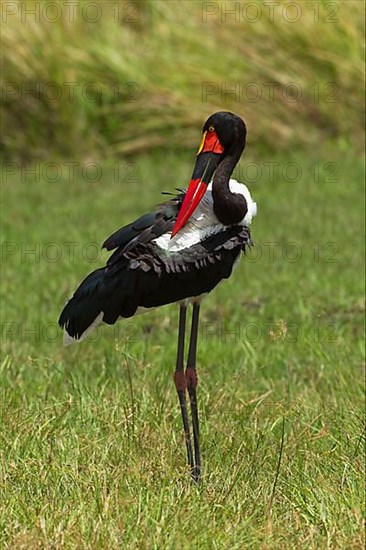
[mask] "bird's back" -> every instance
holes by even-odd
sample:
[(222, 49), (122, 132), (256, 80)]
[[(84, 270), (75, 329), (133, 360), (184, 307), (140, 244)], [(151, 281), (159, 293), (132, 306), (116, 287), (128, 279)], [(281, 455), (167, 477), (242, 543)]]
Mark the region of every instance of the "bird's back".
[[(192, 220), (173, 240), (169, 238), (184, 197), (184, 191), (157, 207), (155, 211), (144, 215), (115, 232), (104, 242), (103, 247), (109, 250), (114, 250), (105, 267), (92, 272), (80, 285), (71, 299), (66, 305), (58, 321), (72, 339), (81, 339), (89, 328), (100, 322), (114, 324), (120, 316), (126, 318), (133, 316), (139, 308), (151, 308), (202, 295), (211, 291), (221, 280), (230, 277), (233, 266), (241, 251), (251, 243), (249, 229), (246, 223), (234, 226), (222, 226), (215, 217), (212, 208), (212, 198), (209, 190), (206, 200), (200, 206)], [(242, 185), (234, 181), (236, 187)], [(253, 216), (254, 206), (250, 208)]]

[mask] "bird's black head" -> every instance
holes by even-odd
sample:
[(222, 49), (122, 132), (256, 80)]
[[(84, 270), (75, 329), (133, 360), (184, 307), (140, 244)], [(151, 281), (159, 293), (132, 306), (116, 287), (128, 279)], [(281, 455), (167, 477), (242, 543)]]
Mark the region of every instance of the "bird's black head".
[[(246, 138), (246, 126), (243, 120), (236, 114), (229, 112), (222, 111), (212, 114), (206, 121), (202, 130), (204, 138), (208, 139), (213, 142), (213, 138), (212, 134), (216, 134), (218, 140), (222, 150), (222, 154), (225, 155), (229, 153), (232, 149), (237, 148), (241, 154), (245, 146)], [(210, 150), (209, 146), (205, 147), (203, 142), (202, 152)]]
[(183, 227), (198, 205), (204, 195), (216, 169), (224, 159), (230, 157), (231, 161), (232, 169), (238, 161), (245, 147), (246, 137), (246, 127), (244, 121), (238, 116), (230, 112), (218, 112), (211, 115), (206, 121), (203, 127), (202, 139), (197, 154), (197, 158), (190, 183), (182, 205), (172, 232), (172, 238)]

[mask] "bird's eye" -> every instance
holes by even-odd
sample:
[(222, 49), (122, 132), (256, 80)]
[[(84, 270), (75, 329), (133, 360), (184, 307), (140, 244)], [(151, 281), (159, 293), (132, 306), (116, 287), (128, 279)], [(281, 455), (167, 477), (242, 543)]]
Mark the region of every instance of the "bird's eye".
[(213, 132), (215, 130), (214, 126), (210, 125), (212, 126), (209, 126), (208, 130), (209, 132)]

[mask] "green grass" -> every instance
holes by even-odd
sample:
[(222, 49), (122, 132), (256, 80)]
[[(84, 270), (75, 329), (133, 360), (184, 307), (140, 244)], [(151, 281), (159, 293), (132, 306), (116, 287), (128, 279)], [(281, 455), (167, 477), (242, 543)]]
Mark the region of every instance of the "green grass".
[[(78, 176), (73, 183), (62, 177), (56, 184), (46, 179), (21, 181), (20, 174), (5, 178), (3, 197), (2, 332), (0, 455), (1, 459), (0, 494), (1, 545), (6, 548), (198, 548), (202, 549), (281, 548), (363, 548), (363, 292), (363, 251), (362, 162), (353, 152), (334, 149), (320, 151), (315, 148), (312, 152), (261, 158), (281, 164), (272, 181), (264, 174), (250, 186), (259, 208), (252, 228), (256, 246), (241, 263), (230, 280), (219, 286), (203, 303), (198, 359), (200, 412), (202, 425), (203, 481), (201, 490), (189, 483), (178, 405), (172, 378), (175, 359), (177, 308), (171, 305), (99, 332), (95, 340), (64, 349), (55, 325), (64, 302), (84, 275), (107, 257), (103, 252), (96, 263), (85, 258), (85, 243), (99, 243), (114, 230), (159, 202), (159, 191), (186, 184), (191, 170), (191, 155), (152, 155), (134, 159), (138, 183), (114, 182), (107, 164), (100, 182), (91, 183)], [(289, 183), (280, 173), (288, 161), (296, 162), (304, 174), (297, 182)], [(335, 181), (330, 182), (324, 162), (334, 162), (340, 167)], [(283, 257), (290, 242), (300, 256), (294, 263)], [(319, 162), (319, 182), (314, 181), (312, 167)], [(75, 242), (75, 258), (70, 258), (67, 242)], [(275, 246), (273, 259), (269, 254), (270, 243)], [(62, 255), (52, 262), (56, 250)]]
[[(363, 165), (360, 152), (363, 143), (363, 5), (360, 1), (298, 2), (302, 16), (296, 24), (284, 20), (281, 0), (270, 22), (267, 7), (256, 24), (219, 13), (203, 22), (201, 2), (152, 0), (128, 2), (101, 1), (102, 16), (96, 25), (81, 16), (86, 2), (80, 1), (73, 23), (62, 1), (62, 16), (55, 24), (30, 16), (22, 20), (22, 9), (46, 4), (30, 1), (10, 4), (21, 8), (2, 25), (1, 144), (3, 154), (2, 237), (0, 420), (0, 547), (12, 549), (54, 548), (213, 549), (272, 548), (364, 548), (364, 476), (364, 287), (362, 278), (364, 259)], [(199, 490), (189, 482), (178, 403), (172, 378), (176, 349), (177, 307), (170, 306), (102, 330), (82, 345), (63, 349), (58, 314), (80, 280), (109, 256), (97, 248), (111, 232), (159, 203), (160, 191), (186, 185), (191, 172), (193, 150), (205, 117), (217, 110), (232, 110), (245, 117), (249, 130), (248, 154), (236, 174), (249, 185), (260, 209), (253, 225), (254, 246), (229, 280), (205, 300), (202, 310), (198, 359), (204, 482)], [(92, 102), (82, 92), (87, 83), (95, 83), (101, 95)], [(291, 81), (302, 91), (299, 102), (285, 95)], [(253, 102), (246, 86), (254, 82), (263, 97)], [(100, 162), (100, 177), (93, 181), (93, 169), (85, 174), (89, 162)], [(45, 91), (53, 83), (62, 95), (51, 101)], [(137, 9), (137, 22), (128, 21), (125, 4)], [(64, 159), (77, 161), (74, 180), (68, 177), (70, 166)], [(233, 10), (235, 2), (215, 2), (219, 9)], [(75, 84), (72, 102), (64, 83)], [(336, 90), (336, 103), (326, 100), (331, 91)], [(268, 85), (275, 86), (273, 101), (269, 98)], [(116, 21), (110, 6), (121, 9)], [(203, 96), (207, 83), (215, 93)], [(334, 7), (336, 21), (326, 21)], [(292, 181), (295, 166), (300, 176)]]

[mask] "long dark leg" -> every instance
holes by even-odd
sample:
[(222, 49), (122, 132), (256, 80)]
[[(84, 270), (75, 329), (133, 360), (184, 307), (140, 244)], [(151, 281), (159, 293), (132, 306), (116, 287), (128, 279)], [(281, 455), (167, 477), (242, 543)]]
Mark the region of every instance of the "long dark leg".
[(184, 372), (184, 350), (185, 336), (186, 316), (187, 306), (180, 306), (179, 323), (178, 342), (176, 366), (174, 375), (174, 379), (179, 399), (185, 435), (188, 463), (190, 467), (192, 477), (194, 470), (194, 464), (188, 416), (186, 397), (187, 381)]
[(195, 465), (193, 476), (196, 482), (199, 482), (200, 476), (201, 463), (199, 437), (199, 425), (197, 399), (197, 395), (196, 391), (198, 380), (196, 368), (196, 356), (198, 332), (200, 304), (198, 303), (193, 303), (193, 308), (191, 330), (187, 365), (186, 374), (187, 384), (190, 400), (192, 419), (194, 443)]

